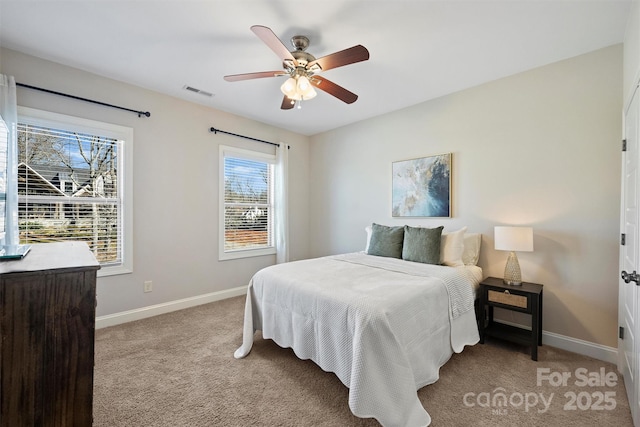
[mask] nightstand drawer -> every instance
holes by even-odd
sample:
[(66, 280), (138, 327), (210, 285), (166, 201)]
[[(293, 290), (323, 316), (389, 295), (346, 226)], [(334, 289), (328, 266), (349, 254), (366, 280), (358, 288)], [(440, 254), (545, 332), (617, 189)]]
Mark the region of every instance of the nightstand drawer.
[(511, 306), (518, 307), (524, 309), (528, 309), (528, 298), (525, 296), (512, 294), (507, 290), (500, 292), (501, 291), (488, 290), (488, 294), (487, 297), (489, 302), (493, 302)]

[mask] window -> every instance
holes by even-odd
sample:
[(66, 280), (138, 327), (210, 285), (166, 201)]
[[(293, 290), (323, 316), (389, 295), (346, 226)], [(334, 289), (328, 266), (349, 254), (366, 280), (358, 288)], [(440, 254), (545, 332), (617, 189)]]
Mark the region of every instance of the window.
[(131, 218), (131, 172), (123, 166), (131, 164), (133, 132), (130, 128), (25, 108), (18, 108), (18, 217), (20, 244), (56, 242), (72, 240), (86, 242), (101, 265), (99, 276), (131, 272)]
[(220, 146), (220, 240), (219, 259), (222, 260), (271, 254), (275, 254), (274, 235), (273, 201), (274, 185), (274, 168), (275, 156), (268, 154), (224, 146)]

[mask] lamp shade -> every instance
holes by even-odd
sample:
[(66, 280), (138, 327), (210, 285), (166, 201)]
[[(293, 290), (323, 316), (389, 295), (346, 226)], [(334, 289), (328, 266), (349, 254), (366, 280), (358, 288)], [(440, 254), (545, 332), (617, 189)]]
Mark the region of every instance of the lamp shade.
[(313, 89), (309, 80), (306, 76), (303, 75), (298, 77), (297, 86), (297, 90), (299, 94), (306, 95), (310, 90), (314, 90)]
[(283, 84), (281, 88), (282, 93), (286, 95), (289, 99), (300, 99), (300, 97), (297, 93), (297, 83), (296, 79), (292, 78), (288, 78)]
[(308, 78), (304, 75), (295, 75), (294, 77), (290, 77), (282, 84), (281, 89), (282, 93), (287, 96), (291, 100), (297, 101), (304, 100), (309, 100), (315, 97), (317, 93), (314, 89), (312, 84)]
[(498, 250), (510, 251), (529, 252), (533, 251), (533, 231), (531, 227), (498, 226), (494, 227), (494, 233), (495, 249)]

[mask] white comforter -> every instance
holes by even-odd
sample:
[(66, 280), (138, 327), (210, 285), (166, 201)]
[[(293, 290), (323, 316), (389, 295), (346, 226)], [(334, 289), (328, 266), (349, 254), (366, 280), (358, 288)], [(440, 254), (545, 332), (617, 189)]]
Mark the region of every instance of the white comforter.
[(291, 347), (299, 358), (312, 360), (324, 370), (334, 372), (349, 389), (349, 406), (354, 415), (361, 417), (374, 417), (384, 426), (427, 426), (432, 421), (417, 397), (417, 389), (437, 381), (439, 368), (456, 352), (479, 341), (474, 312), (474, 289), (481, 277), (466, 267), (455, 268), (416, 263), (357, 253), (273, 265), (255, 274), (249, 285), (246, 303), (242, 345), (234, 354), (236, 358), (245, 357), (251, 350), (254, 332), (261, 329), (264, 338), (272, 339), (281, 347)]

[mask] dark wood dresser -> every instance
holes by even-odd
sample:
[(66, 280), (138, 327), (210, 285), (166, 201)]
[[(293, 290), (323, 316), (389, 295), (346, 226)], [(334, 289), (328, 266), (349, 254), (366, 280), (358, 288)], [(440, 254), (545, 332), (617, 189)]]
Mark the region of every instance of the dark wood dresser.
[(0, 261), (0, 427), (36, 426), (92, 426), (92, 414), (96, 288), (96, 274), (100, 266), (86, 244), (81, 242), (33, 244), (31, 251), (22, 260)]

